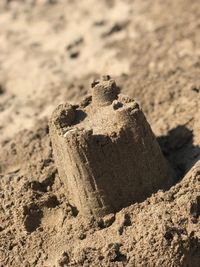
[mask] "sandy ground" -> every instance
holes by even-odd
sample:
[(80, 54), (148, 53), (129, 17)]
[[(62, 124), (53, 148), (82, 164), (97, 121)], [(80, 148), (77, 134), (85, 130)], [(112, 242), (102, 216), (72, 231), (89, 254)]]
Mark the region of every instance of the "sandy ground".
[[(150, 0), (99, 1), (95, 0), (27, 1), (4, 1), (0, 2), (0, 188), (0, 266), (38, 266), (46, 267), (55, 266), (172, 266), (198, 267), (200, 263), (200, 228), (199, 224), (200, 206), (200, 137), (200, 44), (200, 4), (196, 1), (186, 0), (168, 1)], [(139, 101), (165, 156), (169, 161), (176, 174), (173, 187), (165, 192), (159, 191), (142, 203), (136, 203), (103, 220), (85, 219), (73, 209), (67, 199), (55, 165), (48, 130), (48, 118), (57, 105), (64, 102), (76, 103), (90, 91), (91, 80), (103, 74), (108, 74), (115, 78), (123, 93), (135, 98)]]

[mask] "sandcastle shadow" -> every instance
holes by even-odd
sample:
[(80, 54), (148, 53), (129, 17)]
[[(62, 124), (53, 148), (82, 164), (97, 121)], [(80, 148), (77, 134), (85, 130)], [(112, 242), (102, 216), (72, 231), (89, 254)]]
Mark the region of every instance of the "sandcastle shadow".
[(175, 171), (176, 175), (175, 182), (177, 182), (181, 179), (182, 179), (185, 174), (200, 158), (200, 147), (193, 144), (193, 131), (189, 129), (184, 125), (180, 125), (168, 132), (168, 135), (158, 137), (157, 140), (165, 157), (167, 158), (170, 164)]

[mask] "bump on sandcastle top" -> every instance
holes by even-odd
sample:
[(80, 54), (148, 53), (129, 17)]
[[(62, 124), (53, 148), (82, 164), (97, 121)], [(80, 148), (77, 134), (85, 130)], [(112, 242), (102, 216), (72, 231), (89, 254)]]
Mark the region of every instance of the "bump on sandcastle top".
[(118, 88), (114, 80), (110, 78), (110, 76), (106, 75), (108, 76), (103, 76), (101, 80), (97, 80), (92, 83), (92, 99), (93, 105), (102, 106), (108, 105), (112, 103), (114, 100), (118, 98), (119, 89)]

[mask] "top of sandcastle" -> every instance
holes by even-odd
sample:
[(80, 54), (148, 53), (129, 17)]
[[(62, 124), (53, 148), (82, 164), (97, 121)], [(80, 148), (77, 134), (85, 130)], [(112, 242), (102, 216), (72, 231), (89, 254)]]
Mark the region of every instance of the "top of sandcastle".
[(70, 132), (77, 130), (83, 130), (91, 131), (95, 134), (111, 134), (117, 130), (115, 129), (120, 129), (125, 123), (126, 125), (130, 122), (128, 117), (132, 114), (140, 109), (138, 103), (133, 99), (123, 95), (119, 94), (119, 89), (116, 85), (115, 81), (108, 76), (103, 76), (101, 80), (95, 80), (92, 84), (92, 95), (84, 99), (80, 104), (75, 106), (68, 104), (58, 106), (58, 107), (54, 113), (56, 118), (60, 118), (57, 122), (57, 126), (61, 129), (62, 134), (66, 135)]

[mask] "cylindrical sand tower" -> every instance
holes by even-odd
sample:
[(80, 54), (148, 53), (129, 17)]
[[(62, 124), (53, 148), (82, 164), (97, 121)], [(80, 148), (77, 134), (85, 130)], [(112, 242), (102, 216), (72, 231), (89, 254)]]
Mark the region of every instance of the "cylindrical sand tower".
[(125, 96), (118, 94), (118, 89), (114, 81), (107, 76), (100, 81), (94, 83), (92, 87), (92, 96), (87, 98), (79, 105), (74, 106), (67, 104), (58, 106), (54, 112), (50, 121), (50, 134), (52, 142), (55, 159), (59, 174), (66, 188), (66, 193), (70, 201), (82, 214), (87, 215), (91, 214), (96, 217), (103, 216), (109, 213), (117, 211), (135, 202), (143, 200), (159, 189), (167, 189), (172, 183), (171, 173), (169, 167), (164, 158), (154, 135), (144, 115), (137, 102)]

